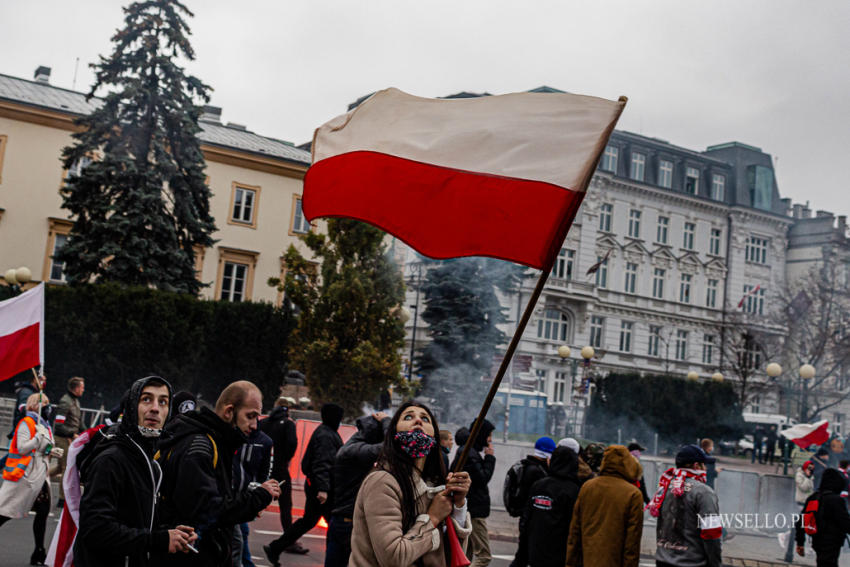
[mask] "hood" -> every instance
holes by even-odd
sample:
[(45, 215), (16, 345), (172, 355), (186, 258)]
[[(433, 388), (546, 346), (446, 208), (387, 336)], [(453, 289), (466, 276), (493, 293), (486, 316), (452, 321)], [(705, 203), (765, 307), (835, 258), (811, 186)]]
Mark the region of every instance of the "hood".
[[(493, 431), (495, 427), (489, 420), (485, 419), (482, 424), (476, 439), (473, 442), (473, 448), (477, 451), (482, 451), (487, 445), (487, 439)], [(470, 431), (474, 428), (475, 423), (474, 420), (470, 427)]]
[(226, 450), (234, 451), (247, 441), (247, 437), (238, 429), (220, 418), (213, 411), (206, 407), (202, 406), (200, 410), (179, 415), (166, 425), (167, 438), (159, 442), (160, 449), (164, 450), (173, 446), (187, 436), (198, 434), (212, 434), (216, 441), (220, 455)]
[[(383, 427), (384, 423), (380, 423), (370, 415), (361, 417), (356, 420), (356, 426), (362, 437), (364, 442), (368, 444), (375, 444), (383, 441), (385, 428)], [(385, 418), (388, 425), (390, 418)]]
[(556, 448), (552, 454), (549, 463), (549, 475), (554, 477), (574, 480), (578, 480), (578, 455), (572, 449), (562, 446)]
[(332, 403), (322, 405), (321, 412), (322, 423), (329, 427), (335, 431), (338, 429), (344, 413), (343, 407)]
[(612, 445), (605, 449), (600, 469), (600, 475), (618, 476), (630, 482), (635, 482), (642, 476), (642, 468), (637, 459), (633, 457), (625, 446), (619, 445)]
[(273, 408), (273, 409), (267, 418), (274, 421), (283, 421), (289, 417), (289, 408), (284, 406), (278, 406)]
[(838, 494), (845, 490), (847, 481), (840, 471), (834, 468), (829, 468), (824, 471), (819, 488), (820, 491), (829, 491)]
[(455, 436), (455, 441), (458, 447), (465, 445), (469, 438), (470, 433), (469, 429), (465, 427), (461, 427), (456, 431)]
[[(138, 421), (138, 404), (143, 389), (148, 385), (152, 383), (159, 384), (163, 384), (167, 387), (170, 400), (172, 395), (172, 389), (170, 384), (164, 379), (158, 376), (149, 376), (135, 381), (127, 392), (122, 400), (123, 406), (123, 417), (120, 423), (119, 430), (123, 433), (127, 434), (137, 440), (140, 436)], [(171, 404), (169, 404), (169, 411), (166, 423), (172, 417)]]

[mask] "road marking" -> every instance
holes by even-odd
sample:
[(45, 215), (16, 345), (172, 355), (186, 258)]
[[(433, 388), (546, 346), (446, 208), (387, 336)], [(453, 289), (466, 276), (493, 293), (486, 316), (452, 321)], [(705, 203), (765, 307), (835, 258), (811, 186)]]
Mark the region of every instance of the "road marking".
[[(275, 536), (278, 537), (284, 534), (279, 531), (257, 530), (252, 530), (252, 533)], [(326, 539), (326, 536), (322, 535), (310, 534), (306, 534), (301, 536), (303, 538)]]

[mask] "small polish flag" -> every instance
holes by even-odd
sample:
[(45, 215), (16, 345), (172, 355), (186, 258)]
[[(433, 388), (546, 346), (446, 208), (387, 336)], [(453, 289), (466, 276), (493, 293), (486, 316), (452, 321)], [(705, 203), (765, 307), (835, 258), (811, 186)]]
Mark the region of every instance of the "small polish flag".
[(699, 517), (700, 535), (702, 540), (711, 540), (720, 539), (722, 535), (722, 529), (721, 518), (719, 514), (710, 514), (705, 516), (701, 515)]
[(738, 309), (741, 309), (743, 306), (747, 297), (754, 295), (760, 291), (761, 287), (762, 286), (758, 285), (756, 287), (744, 294), (737, 306)]
[(829, 439), (828, 426), (828, 420), (821, 420), (812, 424), (798, 424), (781, 432), (782, 435), (803, 449), (807, 449), (810, 445), (820, 445), (824, 443)]
[(8, 379), (19, 373), (43, 364), (44, 358), (44, 284), (42, 283), (16, 297), (0, 302), (0, 381)]

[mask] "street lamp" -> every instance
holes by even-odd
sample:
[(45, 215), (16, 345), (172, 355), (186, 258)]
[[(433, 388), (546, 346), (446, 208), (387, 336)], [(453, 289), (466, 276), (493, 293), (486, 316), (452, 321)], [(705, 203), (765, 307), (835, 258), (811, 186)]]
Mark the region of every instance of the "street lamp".
[(719, 383), (724, 381), (724, 377), (722, 373), (718, 371), (712, 374), (711, 378), (714, 382), (718, 382)]
[(563, 345), (558, 347), (557, 352), (559, 357), (563, 359), (568, 359), (571, 355), (571, 351), (570, 347), (566, 345)]
[(773, 362), (766, 365), (766, 372), (769, 377), (774, 378), (778, 377), (782, 372), (782, 367), (777, 363)]
[(686, 378), (691, 381), (697, 381), (699, 378), (698, 372), (692, 370), (687, 373)]
[(810, 364), (803, 364), (799, 370), (799, 374), (803, 381), (802, 386), (802, 397), (800, 417), (801, 421), (809, 419), (807, 413), (808, 411), (807, 402), (808, 386), (809, 382), (814, 378), (816, 371), (814, 367)]
[(31, 281), (32, 277), (31, 270), (27, 267), (23, 266), (16, 269), (12, 268), (5, 271), (4, 276), (5, 281), (12, 289), (15, 294), (22, 292), (22, 286)]

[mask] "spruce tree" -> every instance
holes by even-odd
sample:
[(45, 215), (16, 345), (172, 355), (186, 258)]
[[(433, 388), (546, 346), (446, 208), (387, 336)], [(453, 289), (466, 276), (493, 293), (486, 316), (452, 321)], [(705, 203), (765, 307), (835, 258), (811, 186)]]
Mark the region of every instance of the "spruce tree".
[(442, 420), (466, 423), (476, 415), (489, 387), (488, 383), (500, 346), (507, 344), (508, 338), (497, 326), (507, 321), (505, 310), (498, 300), (497, 290), (507, 293), (513, 292), (519, 283), (524, 268), (508, 262), (486, 258), (462, 258), (441, 262), (429, 270), (422, 284), (426, 306), (421, 316), (429, 326), (430, 341), (418, 359), (418, 373), (422, 374), (424, 393), (435, 399)]
[(133, 3), (125, 9), (125, 26), (113, 35), (114, 51), (92, 66), (96, 71), (96, 80), (87, 96), (90, 100), (99, 89), (105, 91), (101, 104), (91, 114), (76, 120), (81, 130), (73, 135), (75, 143), (62, 151), (66, 170), (82, 160), (93, 160), (77, 175), (70, 175), (62, 191), (63, 207), (71, 212), (75, 221), (69, 240), (56, 259), (65, 263), (65, 273), (71, 284), (94, 280), (146, 286), (196, 295), (203, 285), (197, 280), (194, 267), (194, 247), (208, 247), (214, 243), (210, 236), (216, 229), (209, 208), (210, 190), (206, 184), (204, 159), (200, 148), (198, 120), (210, 88), (183, 70), (178, 61), (195, 59), (188, 37), (191, 33), (183, 17), (193, 14), (177, 0), (152, 0)]
[(346, 219), (329, 219), (326, 234), (309, 233), (302, 238), (317, 259), (321, 260), (319, 271), (291, 245), (284, 257), (287, 270), (282, 286), (287, 298), (299, 313), (297, 326), (290, 338), (290, 367), (302, 371), (315, 403), (332, 402), (344, 407), (348, 415), (360, 415), (363, 402), (372, 403), (389, 385), (402, 384), (400, 351), (403, 345), (403, 324), (396, 315), (404, 296), (403, 280), (400, 272), (386, 257), (383, 232), (362, 222)]

